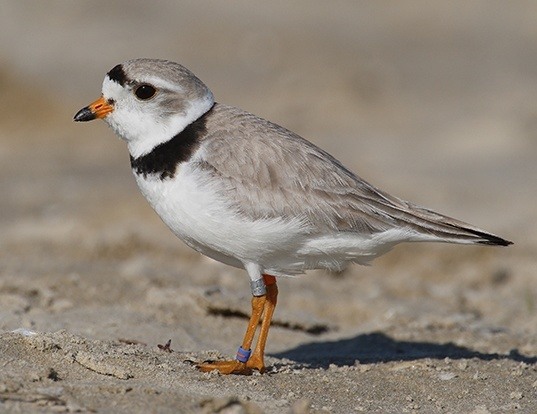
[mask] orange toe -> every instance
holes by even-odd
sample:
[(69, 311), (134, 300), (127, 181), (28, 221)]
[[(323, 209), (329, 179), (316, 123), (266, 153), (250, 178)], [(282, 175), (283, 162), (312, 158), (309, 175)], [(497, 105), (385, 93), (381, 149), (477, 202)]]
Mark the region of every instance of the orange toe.
[(251, 375), (253, 371), (253, 367), (249, 367), (245, 363), (235, 360), (231, 360), (229, 361), (210, 361), (198, 364), (197, 367), (200, 371), (204, 372), (219, 371), (221, 374), (226, 375), (232, 374), (239, 375)]
[(246, 364), (247, 368), (251, 369), (252, 370), (256, 370), (260, 372), (260, 373), (264, 373), (265, 371), (265, 367), (264, 362), (262, 358), (257, 358), (254, 356), (251, 357)]

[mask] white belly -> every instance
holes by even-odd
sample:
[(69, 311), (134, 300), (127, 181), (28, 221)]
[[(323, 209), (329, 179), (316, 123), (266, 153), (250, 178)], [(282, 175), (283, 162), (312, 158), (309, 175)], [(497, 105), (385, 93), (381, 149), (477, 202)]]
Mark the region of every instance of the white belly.
[(213, 177), (194, 169), (188, 163), (180, 166), (174, 178), (162, 180), (154, 176), (145, 177), (134, 174), (142, 192), (151, 205), (167, 226), (188, 245), (199, 252), (218, 261), (237, 267), (244, 268), (248, 264), (256, 264), (262, 272), (279, 276), (286, 276), (303, 273), (307, 269), (321, 268), (339, 270), (344, 268), (351, 262), (364, 264), (389, 250), (394, 245), (403, 240), (399, 230), (394, 229), (372, 235), (344, 232), (317, 233), (311, 226), (305, 225), (304, 220), (296, 217), (252, 220), (237, 211), (232, 202), (240, 204), (240, 200), (231, 200), (219, 191)]
[[(136, 180), (141, 191), (154, 209), (168, 227), (190, 247), (214, 259), (236, 267), (244, 267), (244, 263), (256, 263), (266, 270), (278, 264), (282, 257), (297, 251), (306, 233), (305, 228), (299, 220), (266, 219), (253, 221), (236, 212), (230, 200), (219, 194), (211, 177), (204, 175), (197, 170), (193, 171), (188, 164), (182, 164), (174, 178), (162, 180), (158, 177), (152, 176), (143, 177), (135, 174)], [(303, 267), (295, 257), (293, 267)]]

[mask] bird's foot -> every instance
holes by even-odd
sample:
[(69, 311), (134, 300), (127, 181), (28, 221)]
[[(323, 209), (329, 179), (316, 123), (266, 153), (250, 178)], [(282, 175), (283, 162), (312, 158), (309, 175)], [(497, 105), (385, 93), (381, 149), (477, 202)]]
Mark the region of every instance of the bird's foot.
[(237, 360), (219, 361), (210, 361), (201, 363), (197, 365), (198, 369), (203, 372), (219, 371), (223, 375), (235, 374), (236, 375), (252, 375), (253, 371), (258, 371), (262, 373), (266, 370), (263, 361), (258, 358), (253, 357), (245, 363)]
[(198, 369), (203, 372), (210, 372), (215, 370), (219, 372), (224, 375), (234, 374), (239, 375), (252, 375), (252, 369), (248, 367), (246, 363), (241, 362), (237, 360), (230, 360), (228, 361), (210, 361), (201, 363), (197, 365)]

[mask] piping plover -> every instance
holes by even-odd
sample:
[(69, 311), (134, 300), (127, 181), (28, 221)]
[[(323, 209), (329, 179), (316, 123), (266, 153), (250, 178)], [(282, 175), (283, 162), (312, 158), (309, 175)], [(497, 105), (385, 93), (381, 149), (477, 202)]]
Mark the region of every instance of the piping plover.
[[(130, 153), (132, 170), (140, 190), (160, 217), (177, 236), (195, 250), (226, 264), (245, 269), (249, 276), (252, 295), (252, 313), (245, 336), (235, 360), (203, 363), (198, 366), (203, 371), (217, 370), (223, 373), (249, 374), (254, 370), (264, 371), (264, 350), (277, 296), (276, 277), (300, 274), (309, 269), (341, 270), (351, 263), (365, 264), (402, 242), (441, 242), (508, 246), (511, 242), (470, 225), (404, 201), (378, 189), (361, 179), (329, 154), (291, 131), (242, 110), (216, 102), (210, 89), (187, 69), (172, 61), (149, 59), (133, 59), (116, 66), (105, 75), (100, 99), (76, 113), (74, 121), (89, 121), (100, 117), (126, 142)], [(253, 354), (251, 348), (256, 330), (261, 320), (260, 334)]]

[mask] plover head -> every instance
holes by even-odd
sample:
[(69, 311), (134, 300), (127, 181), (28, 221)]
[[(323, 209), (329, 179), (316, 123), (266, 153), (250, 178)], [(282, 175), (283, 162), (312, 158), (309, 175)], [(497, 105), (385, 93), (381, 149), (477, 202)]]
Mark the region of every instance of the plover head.
[(74, 121), (87, 121), (101, 117), (121, 138), (127, 142), (130, 154), (136, 158), (149, 152), (156, 146), (170, 139), (210, 109), (214, 103), (214, 97), (207, 86), (185, 67), (171, 61), (150, 59), (133, 59), (116, 66), (107, 73), (103, 82), (101, 98), (78, 112), (75, 116)]

